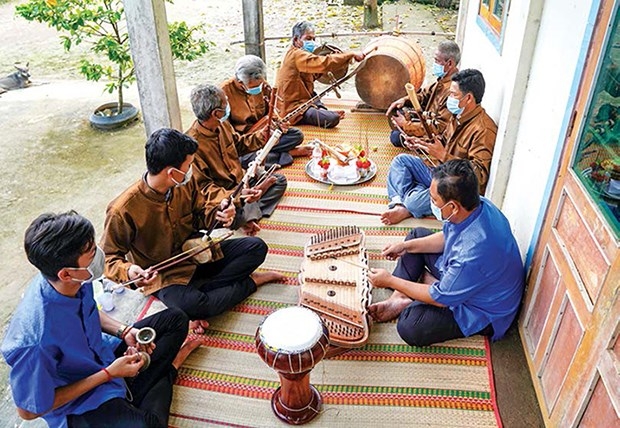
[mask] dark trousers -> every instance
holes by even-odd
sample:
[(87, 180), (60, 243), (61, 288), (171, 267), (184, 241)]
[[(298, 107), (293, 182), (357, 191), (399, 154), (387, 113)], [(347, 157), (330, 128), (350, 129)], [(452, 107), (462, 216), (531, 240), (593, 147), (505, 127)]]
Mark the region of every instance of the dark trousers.
[(230, 228), (235, 230), (251, 221), (257, 221), (264, 217), (268, 217), (272, 215), (275, 210), (287, 187), (287, 180), (285, 176), (281, 174), (272, 174), (276, 179), (275, 183), (266, 190), (258, 201), (250, 203), (244, 203), (240, 209), (237, 209), (234, 221)]
[[(297, 128), (290, 127), (287, 132), (281, 136), (277, 144), (272, 148), (265, 161), (265, 168), (269, 168), (274, 164), (278, 164), (283, 167), (293, 164), (293, 157), (288, 153), (301, 144), (304, 140), (304, 136), (301, 130)], [(243, 168), (247, 169), (251, 161), (255, 160), (256, 152), (252, 152), (241, 156), (239, 159)]]
[(172, 285), (158, 291), (156, 295), (166, 306), (179, 308), (186, 313), (189, 318), (193, 320), (209, 318), (228, 310), (243, 300), (256, 290), (256, 284), (249, 276), (264, 262), (267, 252), (267, 244), (258, 237), (246, 237), (237, 239), (232, 239), (221, 242), (221, 247), (224, 257), (217, 261), (199, 265), (190, 281), (187, 285)]
[[(180, 309), (168, 309), (133, 324), (138, 328), (150, 325), (157, 333), (155, 341), (156, 347), (151, 357), (151, 363), (147, 369), (133, 378), (125, 379), (129, 390), (128, 396), (132, 401), (120, 398), (112, 399), (104, 403), (98, 408), (80, 415), (68, 415), (67, 420), (69, 427), (167, 427), (170, 406), (172, 399), (172, 387), (178, 371), (171, 365), (188, 333), (188, 318)], [(116, 358), (122, 356), (128, 347), (123, 341), (115, 351)]]
[[(397, 330), (400, 336), (408, 345), (421, 347), (454, 339), (465, 337), (457, 323), (451, 310), (447, 307), (439, 307), (423, 303), (418, 301), (414, 301), (400, 313), (397, 325)], [(442, 253), (407, 253), (399, 258), (393, 275), (406, 280), (417, 282), (426, 268), (436, 278), (441, 278), (441, 272), (434, 266)], [(406, 240), (424, 237), (434, 233), (426, 228), (416, 228), (407, 235)], [(492, 335), (494, 330), (490, 324), (477, 334)]]
[(392, 130), (390, 134), (390, 142), (396, 147), (403, 147), (401, 134), (400, 131), (396, 130)]
[[(324, 128), (332, 128), (337, 126), (340, 120), (340, 116), (337, 112), (328, 110), (320, 100), (315, 102), (313, 107), (308, 108), (303, 115), (298, 124), (303, 124), (316, 126)], [(313, 91), (312, 97), (316, 95)]]

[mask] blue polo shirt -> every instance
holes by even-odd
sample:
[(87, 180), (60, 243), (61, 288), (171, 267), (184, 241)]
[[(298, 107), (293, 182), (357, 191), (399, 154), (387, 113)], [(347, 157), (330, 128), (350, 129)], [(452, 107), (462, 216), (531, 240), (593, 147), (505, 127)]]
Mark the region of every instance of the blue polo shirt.
[(433, 284), (430, 289), (430, 294), (433, 299), (451, 309), (458, 325), (465, 336), (476, 334), (491, 323), (494, 330), (493, 341), (502, 338), (516, 315), (524, 288), (524, 269), (519, 250), (506, 217), (487, 199), (481, 197), (481, 203), (466, 220), (458, 224), (448, 222), (444, 224), (443, 231), (445, 240), (444, 253), (437, 261), (436, 266), (441, 272), (441, 279)]
[[(10, 383), (15, 404), (23, 409), (36, 414), (51, 410), (56, 388), (73, 383), (97, 372), (111, 363), (115, 358), (113, 351), (121, 340), (102, 333), (99, 315), (90, 282), (82, 286), (75, 297), (64, 296), (57, 292), (40, 273), (29, 286), (11, 321), (1, 348), (2, 354), (11, 368)], [(116, 378), (93, 389), (74, 400), (42, 416), (51, 427), (67, 427), (66, 415), (83, 413), (94, 409), (112, 398), (125, 397), (125, 388), (123, 379)]]

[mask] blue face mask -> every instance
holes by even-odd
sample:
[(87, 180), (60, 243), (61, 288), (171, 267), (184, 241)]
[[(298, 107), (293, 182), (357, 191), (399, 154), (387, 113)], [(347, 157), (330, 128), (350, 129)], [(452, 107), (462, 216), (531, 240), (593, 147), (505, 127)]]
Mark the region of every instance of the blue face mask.
[(447, 107), (447, 108), (451, 113), (455, 115), (459, 115), (463, 112), (463, 108), (459, 107), (460, 100), (452, 96), (449, 96), (446, 103)]
[(246, 89), (246, 93), (252, 95), (257, 95), (261, 93), (262, 91), (263, 84), (261, 83), (260, 85), (252, 88), (248, 88)]
[(432, 68), (432, 74), (438, 78), (442, 78), (446, 73), (445, 74), (445, 69), (443, 65), (439, 64), (436, 62), (434, 62)]
[(451, 202), (446, 203), (444, 206), (440, 207), (442, 208), (436, 206), (433, 202), (430, 203), (431, 207), (431, 210), (433, 214), (437, 219), (438, 220), (444, 223), (448, 223), (450, 219), (454, 213), (451, 214), (448, 218), (444, 219), (442, 217), (441, 210)]
[(230, 108), (230, 104), (227, 104), (225, 111), (225, 113), (223, 117), (219, 118), (220, 123), (223, 123), (229, 118), (231, 110)]
[(303, 42), (302, 49), (303, 49), (311, 53), (315, 50), (316, 46), (316, 42), (312, 40), (304, 40)]

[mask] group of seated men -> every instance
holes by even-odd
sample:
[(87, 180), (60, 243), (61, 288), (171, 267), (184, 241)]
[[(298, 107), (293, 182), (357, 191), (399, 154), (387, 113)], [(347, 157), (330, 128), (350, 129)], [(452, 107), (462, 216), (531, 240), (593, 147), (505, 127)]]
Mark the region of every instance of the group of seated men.
[[(44, 418), (50, 426), (167, 427), (174, 380), (183, 361), (203, 340), (187, 335), (190, 328), (199, 335), (208, 327), (208, 319), (233, 307), (254, 292), (258, 286), (284, 279), (280, 272), (256, 272), (265, 259), (268, 247), (258, 236), (260, 218), (271, 215), (287, 186), (285, 177), (277, 173), (256, 185), (243, 186), (244, 171), (265, 143), (271, 126), (259, 122), (268, 115), (271, 89), (266, 80), (265, 65), (258, 57), (244, 56), (237, 63), (234, 76), (219, 87), (204, 83), (191, 92), (191, 103), (196, 119), (185, 134), (173, 129), (162, 128), (151, 135), (145, 145), (146, 172), (107, 206), (103, 236), (97, 246), (93, 224), (77, 213), (43, 214), (33, 221), (25, 233), (25, 251), (30, 262), (41, 272), (28, 288), (11, 321), (1, 351), (11, 368), (10, 383), (19, 415), (25, 419)], [(383, 269), (370, 269), (369, 278), (374, 287), (393, 289), (391, 298), (369, 306), (370, 315), (379, 322), (398, 318), (397, 331), (409, 345), (422, 346), (476, 334), (501, 338), (515, 317), (523, 287), (523, 264), (507, 220), (491, 202), (479, 195), (485, 191), (496, 128), (480, 105), (485, 83), (477, 70), (456, 71), (461, 56), (454, 42), (443, 42), (436, 51), (433, 72), (438, 81), (419, 92), (422, 105), (436, 119), (435, 135), (424, 139), (418, 124), (399, 112), (392, 118), (399, 128), (390, 137), (394, 144), (424, 152), (426, 160), (434, 158), (435, 166), (426, 165), (418, 153), (397, 155), (390, 168), (388, 184), (390, 207), (381, 220), (388, 225), (410, 216), (420, 217), (433, 214), (444, 223), (439, 233), (416, 227), (403, 242), (386, 244), (382, 255), (398, 262), (392, 275)], [(315, 76), (353, 60), (363, 61), (365, 54), (350, 52), (325, 56), (313, 55), (315, 34), (312, 25), (303, 21), (293, 27), (292, 42), (277, 77), (276, 109), (280, 118), (297, 109), (300, 114), (279, 125), (284, 135), (266, 160), (267, 164), (290, 165), (293, 156), (308, 155), (300, 129), (289, 126), (298, 123), (333, 128), (344, 116), (344, 112), (327, 110), (319, 101), (303, 106), (314, 95)], [(131, 281), (146, 294), (158, 297), (169, 308), (128, 326), (97, 310), (91, 282), (102, 275), (119, 283)], [(211, 260), (200, 265), (186, 259), (161, 272), (151, 267), (182, 252), (184, 242), (215, 226), (244, 229), (246, 237), (221, 241), (211, 252)], [(138, 344), (136, 334), (145, 325), (156, 329), (155, 343)], [(402, 109), (405, 99), (395, 101), (390, 110)], [(431, 283), (421, 281), (425, 271), (435, 278)], [(145, 368), (142, 353), (150, 354), (150, 365)]]

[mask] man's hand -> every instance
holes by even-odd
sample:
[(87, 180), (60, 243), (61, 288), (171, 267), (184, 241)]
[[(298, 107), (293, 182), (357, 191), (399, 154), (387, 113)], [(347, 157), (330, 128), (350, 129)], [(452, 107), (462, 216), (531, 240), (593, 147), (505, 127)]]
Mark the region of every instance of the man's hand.
[(367, 55), (362, 52), (356, 52), (353, 58), (358, 62), (360, 62), (364, 60), (366, 56)]
[(419, 142), (414, 142), (413, 146), (418, 149), (423, 150), (430, 155), (442, 161), (446, 158), (447, 152), (441, 140), (440, 136), (434, 136), (433, 141), (423, 140), (419, 140)]
[(117, 378), (134, 377), (137, 375), (139, 370), (143, 365), (143, 361), (140, 355), (135, 348), (128, 348), (133, 350), (132, 352), (128, 352), (123, 356), (116, 359), (107, 368), (108, 373), (113, 377)]
[(140, 329), (133, 327), (125, 336), (124, 340), (128, 347), (128, 349), (131, 348), (137, 349), (139, 351), (143, 351), (149, 353), (147, 354), (152, 354), (155, 348), (156, 348), (156, 344), (153, 342), (147, 345), (143, 345), (138, 343), (136, 337), (136, 335)]
[(282, 133), (285, 134), (287, 133), (291, 125), (290, 126), (290, 122), (286, 121), (287, 122), (283, 122), (279, 123), (279, 127)]
[(128, 269), (128, 277), (131, 281), (139, 278), (143, 278), (135, 283), (138, 288), (143, 287), (147, 287), (151, 285), (156, 281), (157, 277), (157, 271), (153, 271), (149, 268), (145, 270), (139, 266), (134, 264)]
[(398, 243), (389, 244), (384, 247), (381, 254), (389, 260), (395, 260), (400, 257), (406, 253), (404, 242), (396, 242)]
[(257, 199), (257, 200), (275, 183), (277, 179), (275, 176), (271, 175), (263, 181), (259, 185), (252, 188), (251, 190), (255, 190), (260, 192), (260, 196)]
[(258, 189), (254, 188), (249, 188), (251, 189), (243, 189), (241, 192), (241, 198), (245, 199), (246, 204), (247, 203), (252, 203), (258, 201), (262, 195), (262, 191)]
[(402, 129), (404, 128), (404, 126), (408, 123), (407, 119), (399, 112), (391, 118), (392, 122), (393, 122), (397, 125)]
[(221, 201), (220, 205), (220, 209), (216, 213), (216, 220), (220, 222), (224, 227), (229, 227), (233, 222), (235, 217), (236, 211), (234, 204), (229, 204), (228, 198), (226, 198)]
[(392, 110), (397, 109), (399, 109), (403, 107), (407, 99), (407, 97), (403, 97), (395, 101), (391, 104), (386, 112), (386, 116), (389, 116)]
[(369, 279), (373, 287), (380, 288), (385, 288), (390, 287), (390, 283), (393, 277), (387, 270), (378, 268), (370, 268), (368, 275)]

